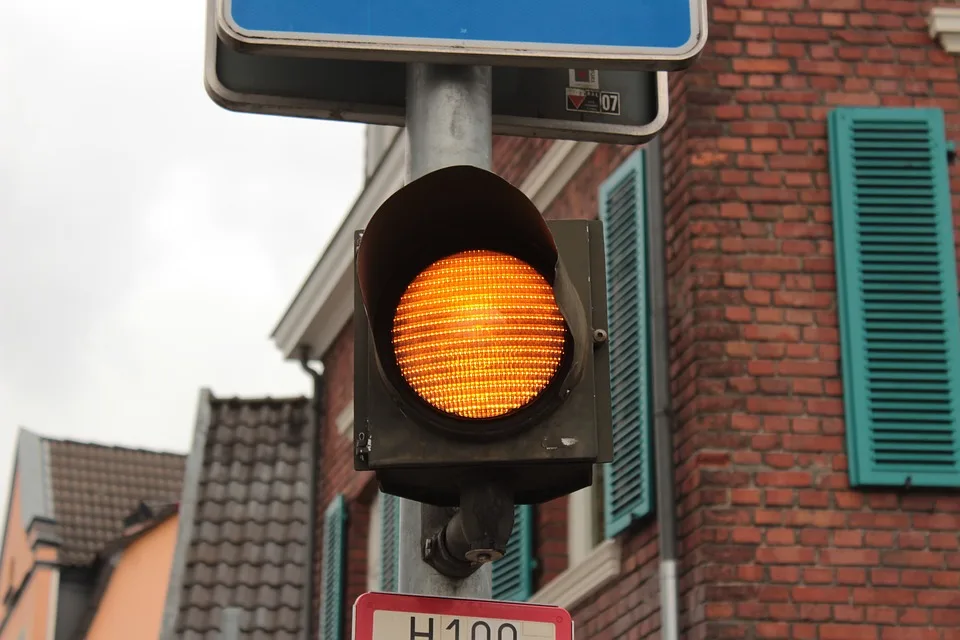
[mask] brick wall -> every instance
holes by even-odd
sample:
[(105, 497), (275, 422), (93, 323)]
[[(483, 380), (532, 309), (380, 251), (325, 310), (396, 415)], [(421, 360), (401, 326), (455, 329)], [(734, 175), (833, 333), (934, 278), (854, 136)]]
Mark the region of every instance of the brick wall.
[[(853, 491), (849, 489), (844, 439), (825, 117), (837, 105), (938, 106), (946, 111), (949, 130), (955, 137), (960, 127), (958, 59), (943, 52), (926, 34), (926, 16), (933, 3), (889, 0), (722, 0), (711, 2), (711, 42), (701, 63), (686, 75), (686, 131), (689, 162), (686, 213), (693, 273), (693, 393), (679, 427), (683, 503), (684, 622), (691, 638), (757, 637), (830, 640), (960, 638), (960, 498), (944, 493), (920, 495)], [(952, 169), (953, 193), (960, 194), (957, 168)], [(674, 297), (674, 317), (687, 312)]]
[[(903, 493), (851, 490), (848, 484), (843, 422), (825, 117), (837, 105), (937, 106), (945, 110), (950, 138), (960, 138), (960, 60), (943, 52), (926, 33), (926, 16), (934, 3), (896, 0), (711, 0), (710, 43), (694, 69), (671, 75), (671, 119), (662, 137), (670, 310), (671, 370), (676, 425), (677, 475), (681, 541), (681, 628), (687, 639), (766, 638), (825, 640), (960, 640), (960, 496), (945, 492)], [(656, 638), (659, 629), (656, 524), (647, 522), (624, 539), (622, 579), (573, 608), (579, 639)], [(352, 327), (347, 327), (325, 358), (328, 385), (323, 502), (340, 489), (360, 495), (368, 480), (354, 477), (349, 439), (338, 434), (332, 420), (352, 397)], [(550, 218), (596, 217), (598, 185), (633, 149), (601, 144), (545, 213)], [(538, 588), (566, 569), (566, 498), (537, 508)], [(550, 142), (503, 138), (495, 140), (495, 170), (517, 185), (548, 148)], [(960, 211), (960, 168), (952, 167), (954, 212)]]

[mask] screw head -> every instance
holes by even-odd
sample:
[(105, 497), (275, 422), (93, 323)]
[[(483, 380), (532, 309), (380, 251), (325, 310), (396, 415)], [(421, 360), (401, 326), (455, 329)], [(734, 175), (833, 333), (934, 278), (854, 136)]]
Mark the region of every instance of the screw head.
[(607, 341), (608, 337), (607, 332), (603, 329), (595, 329), (593, 333), (593, 338), (595, 343), (600, 344)]
[(465, 555), (466, 559), (471, 562), (481, 564), (498, 560), (503, 557), (503, 554), (495, 550), (489, 549), (469, 550)]

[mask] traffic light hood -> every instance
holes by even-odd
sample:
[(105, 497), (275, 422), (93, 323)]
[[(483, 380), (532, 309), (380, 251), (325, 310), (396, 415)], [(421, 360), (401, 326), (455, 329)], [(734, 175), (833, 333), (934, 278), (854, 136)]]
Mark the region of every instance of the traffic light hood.
[(377, 318), (384, 302), (392, 313), (390, 293), (399, 297), (398, 287), (404, 287), (423, 270), (437, 260), (470, 249), (485, 249), (502, 252), (520, 258), (532, 266), (553, 286), (557, 277), (558, 251), (548, 228), (536, 207), (521, 191), (494, 173), (474, 167), (464, 165), (441, 168), (404, 186), (387, 199), (372, 217), (363, 233), (357, 259), (358, 274), (364, 305), (371, 319)]
[[(505, 254), (527, 264), (546, 281), (565, 324), (564, 355), (556, 373), (539, 398), (520, 408), (516, 417), (494, 416), (487, 420), (487, 428), (474, 433), (487, 436), (519, 427), (553, 409), (581, 378), (585, 351), (593, 347), (590, 325), (579, 296), (562, 263), (556, 243), (540, 212), (524, 193), (492, 172), (470, 166), (451, 166), (434, 171), (406, 185), (389, 197), (372, 217), (358, 243), (356, 264), (359, 292), (369, 325), (378, 368), (397, 398), (409, 402), (412, 390), (399, 372), (391, 336), (392, 323), (404, 292), (415, 278), (437, 262), (463, 252), (480, 250)], [(456, 421), (417, 401), (420, 416), (436, 425), (460, 431)]]

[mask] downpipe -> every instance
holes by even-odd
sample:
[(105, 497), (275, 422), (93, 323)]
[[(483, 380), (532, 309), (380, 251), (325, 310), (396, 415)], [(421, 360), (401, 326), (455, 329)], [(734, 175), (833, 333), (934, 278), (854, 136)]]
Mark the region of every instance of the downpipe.
[(322, 493), (319, 469), (322, 462), (322, 434), (325, 386), (323, 374), (312, 368), (309, 364), (310, 348), (305, 346), (301, 348), (299, 362), (302, 368), (313, 380), (313, 396), (311, 403), (313, 424), (311, 448), (310, 483), (308, 513), (306, 555), (310, 567), (304, 587), (304, 605), (301, 613), (303, 634), (305, 640), (313, 637), (311, 628), (313, 622), (312, 607), (314, 591), (314, 579), (312, 570), (316, 551), (317, 524), (318, 518), (317, 499)]
[(657, 511), (659, 524), (659, 572), (661, 631), (661, 640), (679, 640), (679, 618), (677, 560), (677, 522), (675, 481), (672, 400), (670, 388), (669, 345), (669, 320), (667, 298), (667, 278), (665, 214), (663, 192), (663, 161), (661, 140), (658, 136), (647, 146), (646, 179), (650, 209), (647, 218), (648, 256), (647, 270), (650, 293), (651, 363)]

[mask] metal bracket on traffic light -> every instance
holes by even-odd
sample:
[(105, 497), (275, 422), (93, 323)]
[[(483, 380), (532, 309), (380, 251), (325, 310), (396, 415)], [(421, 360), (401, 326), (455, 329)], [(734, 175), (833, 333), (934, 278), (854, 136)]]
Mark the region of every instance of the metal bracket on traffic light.
[[(506, 554), (506, 547), (513, 529), (514, 515), (512, 489), (494, 481), (478, 480), (469, 484), (462, 490), (459, 508), (440, 510), (423, 505), (421, 509), (422, 559), (443, 575), (461, 579), (469, 576), (486, 563), (498, 560)], [(439, 520), (437, 515), (445, 515), (450, 517)]]

